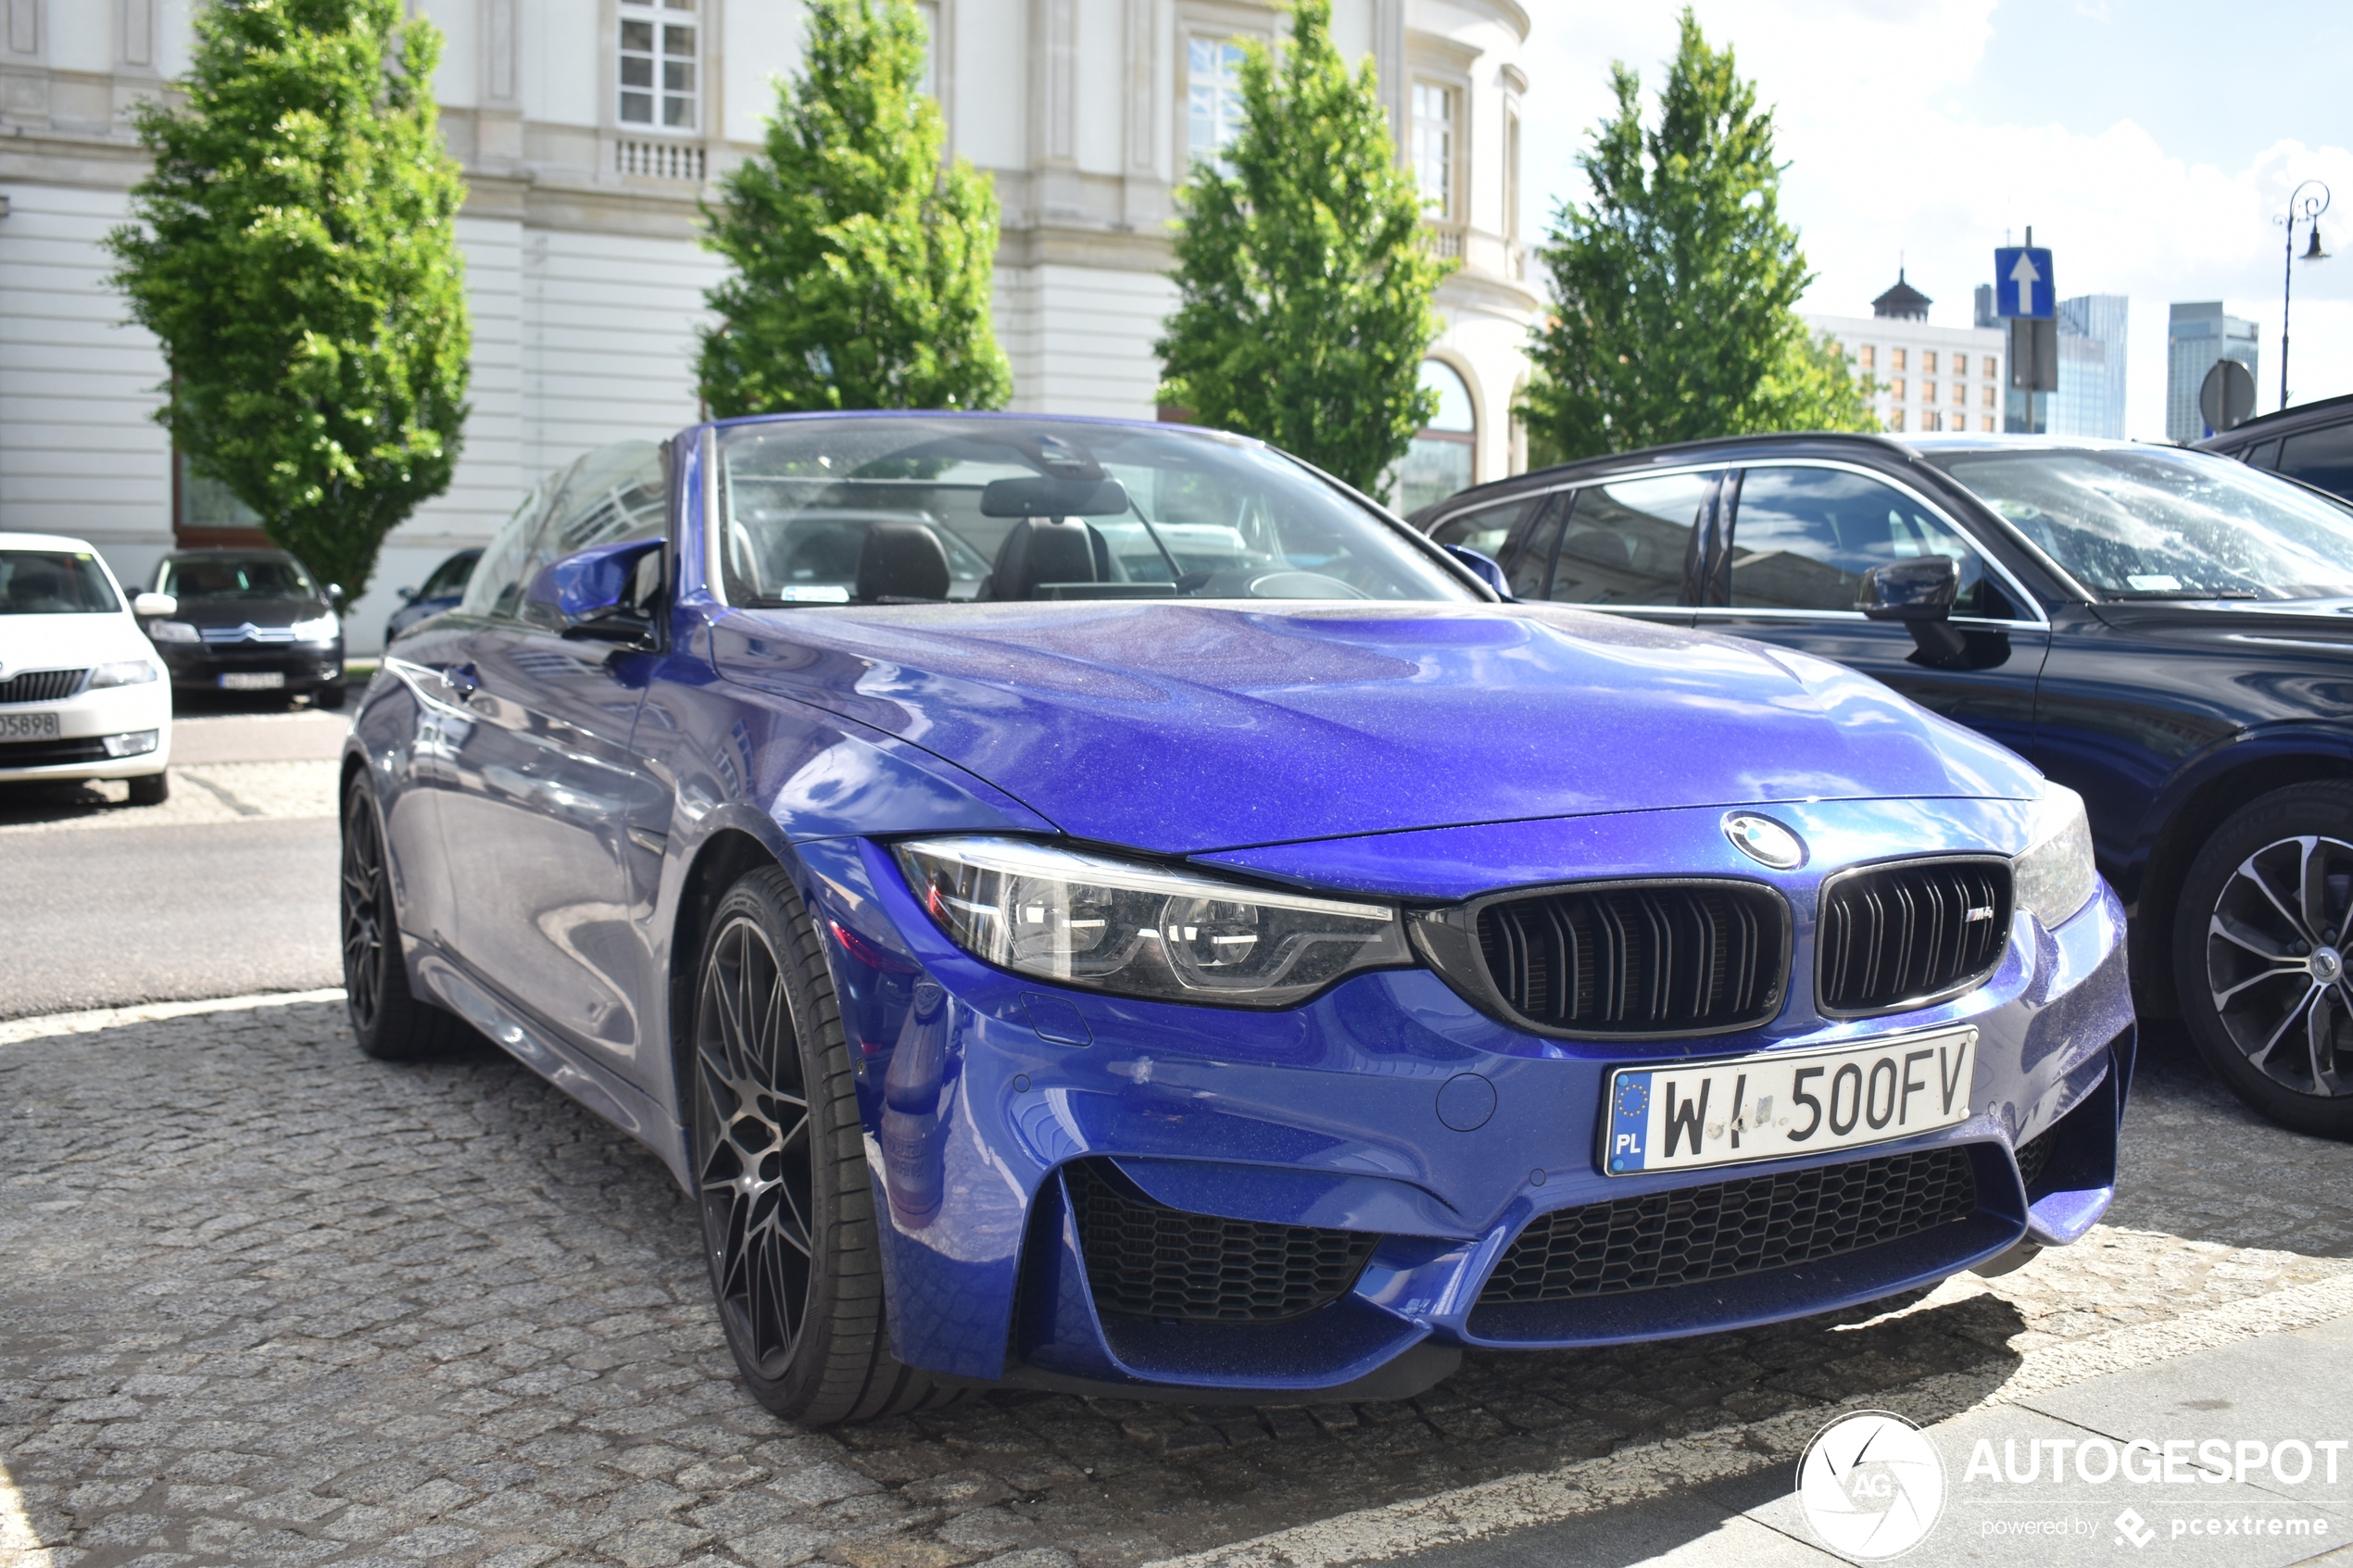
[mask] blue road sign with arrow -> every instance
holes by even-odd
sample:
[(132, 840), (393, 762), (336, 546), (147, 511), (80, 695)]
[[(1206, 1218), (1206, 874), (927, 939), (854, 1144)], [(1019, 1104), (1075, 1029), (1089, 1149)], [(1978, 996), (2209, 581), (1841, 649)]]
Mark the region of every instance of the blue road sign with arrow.
[(2045, 247), (2020, 246), (1995, 249), (1994, 286), (1997, 316), (2002, 318), (2053, 319), (2056, 301), (2051, 249)]

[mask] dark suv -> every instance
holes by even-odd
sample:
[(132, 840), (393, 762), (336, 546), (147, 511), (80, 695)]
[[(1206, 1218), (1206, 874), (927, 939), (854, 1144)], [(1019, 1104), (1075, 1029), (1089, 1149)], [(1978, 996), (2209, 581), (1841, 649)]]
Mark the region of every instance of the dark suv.
[[(1439, 542), (1491, 556), (1515, 594), (1771, 642), (1864, 670), (1917, 702), (2010, 746), (2086, 799), (2100, 868), (2133, 910), (2133, 976), (2143, 1012), (2183, 1016), (2202, 1053), (2241, 1096), (2284, 1123), (2353, 1138), (2353, 508), (2230, 459), (2181, 448), (2032, 438), (1811, 434), (1684, 444), (1555, 467), (1462, 492), (1413, 518)], [(1833, 797), (1850, 786), (1827, 771), (1818, 787)]]
[(2261, 417), (2199, 444), (2201, 449), (2233, 457), (2256, 468), (2272, 471), (2353, 501), (2353, 394)]

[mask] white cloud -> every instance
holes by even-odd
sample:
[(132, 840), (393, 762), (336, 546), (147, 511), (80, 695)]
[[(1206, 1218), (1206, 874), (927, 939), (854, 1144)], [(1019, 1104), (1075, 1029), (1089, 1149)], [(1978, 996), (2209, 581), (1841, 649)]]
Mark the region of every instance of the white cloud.
[[(1992, 247), (2032, 223), (2037, 243), (2053, 246), (2062, 294), (2122, 293), (2133, 298), (2128, 431), (2162, 437), (2167, 306), (2176, 300), (2217, 299), (2261, 324), (2260, 408), (2276, 405), (2283, 232), (2272, 220), (2296, 181), (2318, 175), (2343, 194), (2346, 223), (2322, 227), (2349, 248), (2344, 260), (2297, 269), (2292, 387), (2296, 402), (2353, 390), (2353, 149), (2280, 141), (2234, 170), (2174, 157), (2133, 118), (2102, 126), (1980, 123), (1959, 111), (1956, 100), (1982, 63), (1995, 14), (1993, 0), (1848, 0), (1844, 5), (1748, 2), (1702, 11), (1711, 43), (1733, 44), (1741, 69), (1775, 109), (1787, 174), (1782, 208), (1801, 228), (1817, 281), (1807, 308), (1856, 315), (1894, 279), (1900, 254), (1912, 282), (1937, 300), (1933, 320), (1965, 324), (1975, 283), (1990, 281)], [(1605, 111), (1608, 61), (1624, 57), (1655, 89), (1675, 44), (1676, 3), (1640, 0), (1589, 20), (1555, 5), (1540, 11), (1527, 57), (1533, 91), (1527, 183), (1542, 206), (1528, 220), (1540, 232), (1555, 199), (1584, 194), (1573, 157)], [(2184, 51), (2211, 46), (2210, 35), (2181, 39)]]

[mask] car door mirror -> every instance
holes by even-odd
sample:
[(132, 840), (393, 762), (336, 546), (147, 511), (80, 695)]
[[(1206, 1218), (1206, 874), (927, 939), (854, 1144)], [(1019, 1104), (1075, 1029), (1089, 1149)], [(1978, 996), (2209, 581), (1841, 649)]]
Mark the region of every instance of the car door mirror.
[(1910, 622), (1948, 621), (1957, 602), (1960, 583), (1959, 563), (1948, 557), (1939, 555), (1885, 563), (1870, 568), (1864, 573), (1856, 606), (1869, 619)]
[(133, 597), (132, 607), (133, 616), (143, 620), (170, 616), (176, 613), (178, 606), (177, 598), (172, 595), (156, 592), (143, 592)]
[(404, 586), (396, 590), (396, 596), (405, 604), (413, 602), (418, 596), (419, 590), (414, 587)]
[(653, 606), (660, 585), (662, 540), (637, 540), (596, 546), (549, 563), (538, 572), (525, 596), (525, 620), (555, 629), (566, 639), (603, 641), (638, 649), (656, 646)]
[(1469, 569), (1480, 581), (1492, 589), (1505, 601), (1515, 600), (1508, 580), (1500, 564), (1491, 557), (1465, 546), (1453, 545), (1445, 545), (1441, 546), (1448, 555)]

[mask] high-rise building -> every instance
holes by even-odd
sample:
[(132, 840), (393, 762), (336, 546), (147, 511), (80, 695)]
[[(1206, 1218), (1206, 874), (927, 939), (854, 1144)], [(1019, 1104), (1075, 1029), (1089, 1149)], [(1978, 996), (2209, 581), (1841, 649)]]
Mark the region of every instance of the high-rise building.
[(2091, 295), (2060, 301), (2057, 306), (2059, 383), (2050, 408), (2049, 431), (2056, 434), (2122, 439), (2124, 435), (2128, 296), (2113, 295)]
[(2243, 363), (2253, 376), (2259, 370), (2256, 322), (2225, 314), (2221, 301), (2171, 304), (2170, 312), (2167, 409), (2167, 437), (2178, 443), (2195, 442), (2211, 433), (2200, 410), (2200, 393), (2205, 377), (2217, 361), (2226, 357)]
[(1892, 433), (1957, 432), (1991, 433), (2000, 428), (2007, 334), (1998, 330), (1929, 325), (1930, 298), (1907, 283), (1899, 269), (1899, 282), (1874, 300), (1871, 318), (1807, 315), (1808, 327), (1836, 344), (1856, 373), (1872, 382), (1871, 406), (1882, 428)]

